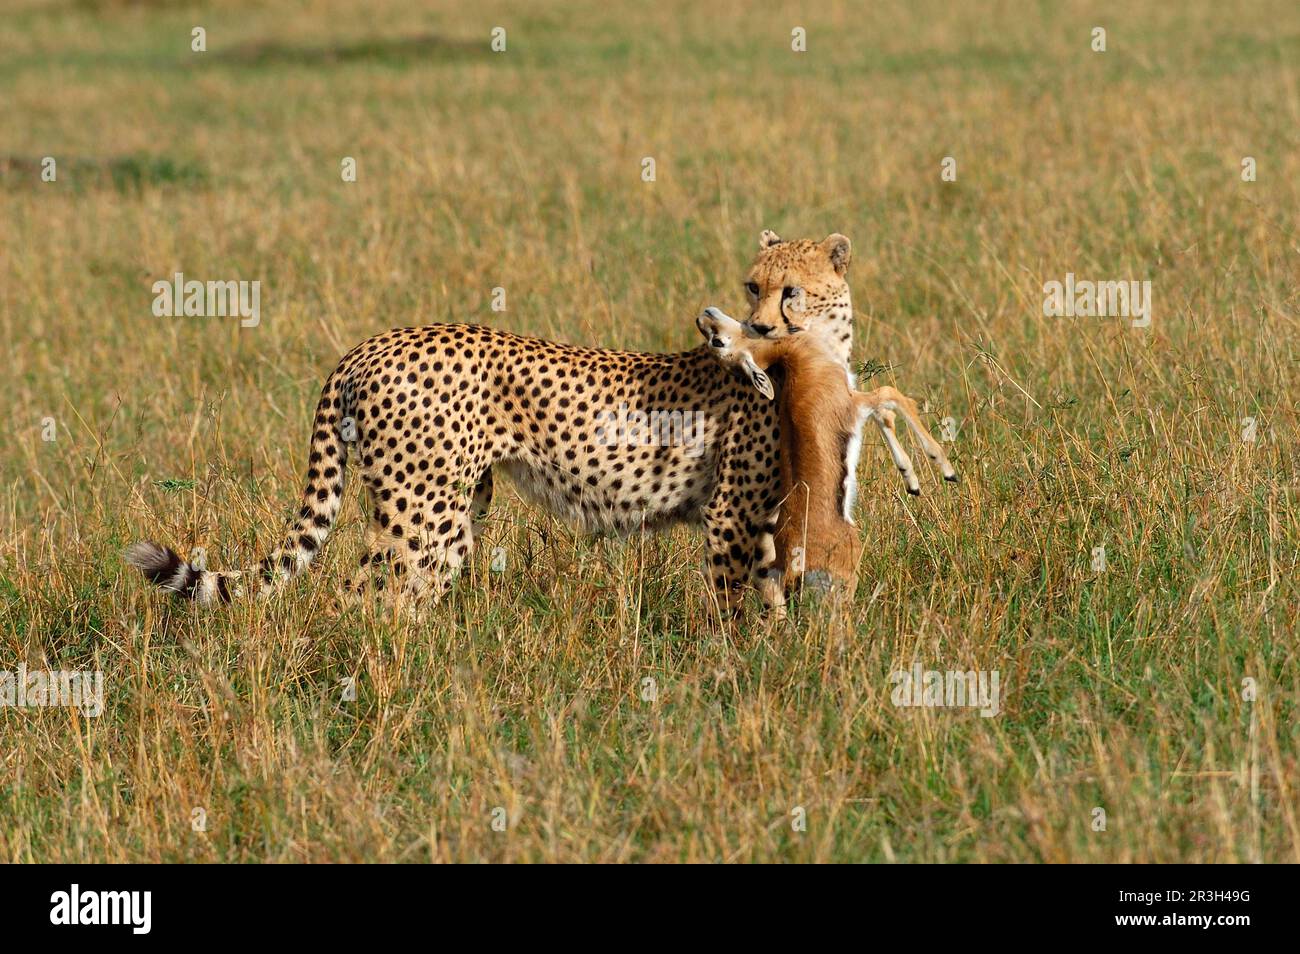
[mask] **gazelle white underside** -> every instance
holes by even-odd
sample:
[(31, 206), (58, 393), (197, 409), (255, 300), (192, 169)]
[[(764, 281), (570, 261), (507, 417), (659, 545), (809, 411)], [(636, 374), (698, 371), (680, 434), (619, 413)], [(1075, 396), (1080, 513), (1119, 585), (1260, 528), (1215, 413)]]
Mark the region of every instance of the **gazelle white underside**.
[(848, 523), (853, 524), (853, 509), (855, 505), (857, 489), (856, 472), (861, 452), (863, 427), (872, 414), (868, 407), (860, 407), (857, 412), (853, 432), (845, 447), (845, 471), (842, 490), (842, 515)]

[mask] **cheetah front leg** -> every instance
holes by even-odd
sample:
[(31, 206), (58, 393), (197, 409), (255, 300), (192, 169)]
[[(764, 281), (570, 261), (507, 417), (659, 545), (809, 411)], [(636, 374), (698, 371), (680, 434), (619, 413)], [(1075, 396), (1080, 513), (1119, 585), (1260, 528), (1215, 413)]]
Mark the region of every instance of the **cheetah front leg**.
[(780, 510), (772, 512), (768, 520), (759, 530), (757, 541), (757, 553), (753, 568), (754, 582), (767, 613), (768, 619), (773, 622), (781, 622), (787, 618), (786, 599), (783, 571), (777, 566), (775, 539)]
[(739, 540), (744, 534), (738, 522), (729, 517), (706, 521), (706, 569), (711, 583), (718, 614), (725, 623), (733, 623), (740, 614), (743, 608), (744, 588), (749, 576), (751, 554)]
[(782, 575), (776, 567), (775, 534), (775, 516), (741, 511), (727, 511), (718, 517), (706, 520), (707, 548), (707, 568), (719, 612), (725, 621), (735, 622), (741, 616), (746, 593), (751, 585), (756, 589), (771, 619), (779, 621), (785, 614), (785, 596)]
[[(703, 514), (707, 545), (707, 570), (720, 611), (733, 621), (740, 614), (746, 589), (753, 584), (771, 617), (783, 618), (785, 605), (784, 581), (776, 567), (777, 557), (774, 538), (780, 511), (779, 476), (775, 469), (765, 476), (746, 465), (741, 472), (733, 472), (740, 462), (736, 459), (732, 465), (723, 465), (717, 490)], [(767, 431), (759, 430), (757, 445), (746, 451), (761, 460), (768, 457), (762, 445), (769, 439), (776, 444), (775, 421), (769, 417), (762, 422)]]

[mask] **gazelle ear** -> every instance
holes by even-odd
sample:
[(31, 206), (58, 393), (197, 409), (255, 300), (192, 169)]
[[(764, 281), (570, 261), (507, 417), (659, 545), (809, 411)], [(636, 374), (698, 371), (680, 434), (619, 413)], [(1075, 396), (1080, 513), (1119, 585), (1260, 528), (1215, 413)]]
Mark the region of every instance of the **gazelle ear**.
[(847, 271), (851, 257), (851, 242), (845, 235), (834, 233), (821, 243), (821, 247), (826, 251), (836, 272), (842, 275)]
[(777, 244), (781, 244), (783, 240), (778, 234), (773, 231), (765, 228), (760, 235), (759, 247), (760, 251), (765, 250)]
[(752, 356), (746, 353), (741, 364), (741, 372), (759, 392), (769, 400), (774, 400), (775, 394), (773, 385), (769, 376), (757, 366)]

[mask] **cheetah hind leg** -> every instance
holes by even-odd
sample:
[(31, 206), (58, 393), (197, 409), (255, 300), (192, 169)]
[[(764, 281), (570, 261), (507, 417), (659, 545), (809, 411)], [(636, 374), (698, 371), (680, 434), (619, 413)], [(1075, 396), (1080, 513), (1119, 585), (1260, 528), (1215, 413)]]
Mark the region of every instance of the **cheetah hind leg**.
[(482, 533), (484, 524), (490, 507), (494, 488), (492, 471), (490, 467), (485, 469), (474, 489), (471, 505), (473, 537), (477, 539)]
[(463, 503), (454, 504), (434, 514), (431, 508), (426, 509), (418, 532), (409, 537), (405, 544), (405, 552), (399, 548), (397, 559), (401, 568), (401, 586), (393, 590), (392, 600), (413, 608), (426, 607), (437, 602), (450, 586), (471, 552), (474, 540), (473, 520)]
[(378, 501), (373, 489), (367, 488), (369, 519), (365, 537), (365, 552), (360, 559), (358, 570), (343, 586), (344, 603), (354, 604), (370, 590), (381, 590), (385, 588), (384, 574), (391, 570), (393, 552), (391, 541), (378, 520)]
[(343, 586), (343, 591), (350, 601), (358, 599), (371, 590), (382, 591), (386, 586), (386, 574), (393, 572), (392, 550), (381, 547), (366, 552), (360, 559), (358, 570)]

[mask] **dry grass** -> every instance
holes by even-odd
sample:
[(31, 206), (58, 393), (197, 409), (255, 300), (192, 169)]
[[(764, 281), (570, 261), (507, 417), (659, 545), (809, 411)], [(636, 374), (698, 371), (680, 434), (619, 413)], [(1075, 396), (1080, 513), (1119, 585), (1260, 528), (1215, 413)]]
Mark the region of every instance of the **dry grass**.
[[(756, 15), (738, 3), (427, 4), (320, 0), (289, 5), (24, 2), (9, 14), (0, 42), (0, 325), (11, 436), (0, 462), (0, 665), (104, 670), (107, 712), (0, 709), (0, 859), (16, 861), (513, 860), (1298, 861), (1297, 428), (1300, 244), (1300, 14), (1293, 2), (1081, 5), (820, 4)], [(418, 627), (328, 606), (361, 543), (355, 498), (317, 571), (278, 602), (203, 612), (164, 602), (120, 564), (121, 546), (144, 535), (208, 549), (211, 565), (247, 565), (275, 538), (298, 490), (311, 408), (321, 379), (350, 344), (389, 326), (467, 319), (570, 341), (658, 351), (694, 346), (693, 317), (705, 303), (740, 310), (739, 276), (764, 225), (790, 236), (852, 236), (859, 357), (895, 365), (885, 377), (960, 424), (952, 452), (966, 482), (906, 500), (882, 451), (863, 462), (860, 522), (873, 541), (855, 606), (726, 641), (707, 627), (698, 534), (591, 541), (502, 495), (489, 536), (508, 553), (507, 573), (489, 573), (487, 547), (450, 598)], [(893, 707), (889, 674), (918, 660), (933, 668), (999, 670), (1005, 695), (1000, 716)], [(263, 322), (152, 317), (150, 284), (178, 270), (199, 278), (261, 279)], [(1042, 283), (1066, 276), (1153, 281), (1154, 323), (1042, 317)], [(37, 176), (42, 156), (69, 157), (54, 185)], [(508, 27), (508, 53), (487, 51), (494, 25)], [(208, 54), (189, 53), (192, 26), (208, 29)], [(794, 25), (808, 28), (808, 54), (788, 50)], [(340, 181), (341, 157), (358, 158), (359, 182)], [(1107, 53), (1088, 49), (1094, 25), (1109, 28)], [(939, 161), (957, 157), (958, 182), (939, 182)], [(1241, 157), (1258, 159), (1258, 182), (1241, 182)], [(508, 289), (506, 314), (487, 307), (496, 285)], [(657, 158), (658, 182), (639, 179), (645, 155)], [(1096, 545), (1107, 546), (1107, 572), (1089, 569)], [(1258, 419), (1258, 441), (1241, 440), (1243, 417)], [(1258, 702), (1242, 701), (1243, 678), (1258, 681)], [(208, 831), (191, 831), (193, 808), (207, 811)], [(346, 676), (356, 677), (357, 701), (340, 701)]]

